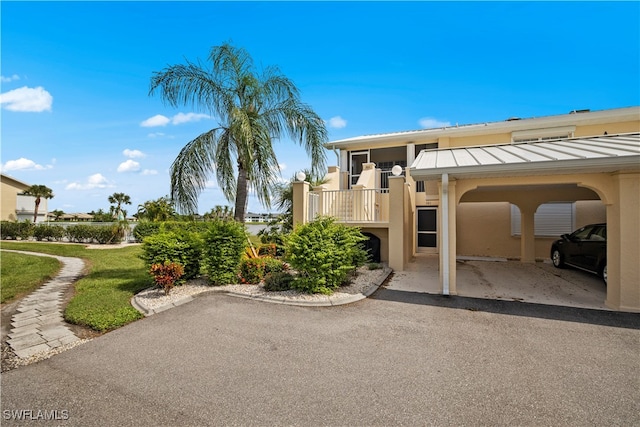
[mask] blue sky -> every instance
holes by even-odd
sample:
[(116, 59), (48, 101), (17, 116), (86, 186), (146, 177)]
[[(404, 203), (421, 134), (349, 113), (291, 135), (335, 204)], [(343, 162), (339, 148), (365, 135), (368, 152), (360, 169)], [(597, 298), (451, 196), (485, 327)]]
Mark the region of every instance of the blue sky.
[[(640, 105), (640, 2), (542, 2), (536, 3), (430, 2), (1, 2), (1, 172), (30, 184), (43, 184), (55, 190), (48, 210), (60, 209), (69, 213), (109, 209), (108, 196), (119, 191), (131, 196), (130, 214), (143, 202), (170, 194), (168, 169), (180, 149), (197, 135), (216, 126), (216, 120), (188, 107), (175, 109), (165, 106), (159, 97), (147, 95), (151, 74), (169, 65), (206, 58), (211, 46), (229, 42), (248, 50), (257, 65), (276, 65), (301, 89), (303, 101), (311, 105), (327, 123), (331, 141), (360, 135), (501, 120), (511, 117), (531, 117), (566, 113), (575, 109), (597, 110)], [(310, 164), (305, 151), (290, 141), (278, 141), (276, 150), (284, 179)], [(199, 210), (202, 214), (216, 205), (233, 205), (225, 200), (213, 179), (200, 199)], [(251, 198), (249, 211), (267, 211)], [(335, 154), (327, 152), (328, 164), (336, 164)]]

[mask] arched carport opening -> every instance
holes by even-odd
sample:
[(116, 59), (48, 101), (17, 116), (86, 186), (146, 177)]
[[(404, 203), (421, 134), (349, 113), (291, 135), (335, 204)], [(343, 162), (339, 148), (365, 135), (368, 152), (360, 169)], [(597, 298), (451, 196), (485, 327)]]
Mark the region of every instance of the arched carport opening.
[[(485, 256), (498, 256), (529, 263), (548, 257), (548, 245), (562, 234), (571, 232), (575, 228), (591, 222), (606, 222), (606, 208), (595, 191), (575, 184), (555, 184), (537, 185), (524, 184), (520, 185), (494, 185), (480, 186), (459, 195), (457, 210), (458, 255)], [(570, 218), (550, 218), (561, 223), (563, 227), (555, 234), (551, 231), (545, 231), (545, 234), (537, 234), (535, 218), (541, 207), (547, 204), (558, 204), (565, 211), (571, 208)], [(478, 233), (477, 239), (464, 239), (471, 233)], [(567, 215), (566, 211), (555, 215)], [(575, 203), (588, 201), (593, 203)]]
[(439, 180), (440, 222), (442, 226), (440, 236), (440, 273), (442, 294), (456, 294), (457, 216), (459, 203), (508, 201), (517, 205), (522, 214), (520, 259), (525, 262), (534, 262), (536, 256), (534, 226), (535, 211), (541, 203), (561, 199), (591, 200), (600, 199), (606, 207), (607, 233), (608, 286), (605, 304), (610, 308), (627, 311), (640, 311), (640, 223), (640, 134), (632, 134), (535, 143), (499, 145), (492, 146), (424, 151), (417, 157), (411, 168), (411, 176), (418, 180)]

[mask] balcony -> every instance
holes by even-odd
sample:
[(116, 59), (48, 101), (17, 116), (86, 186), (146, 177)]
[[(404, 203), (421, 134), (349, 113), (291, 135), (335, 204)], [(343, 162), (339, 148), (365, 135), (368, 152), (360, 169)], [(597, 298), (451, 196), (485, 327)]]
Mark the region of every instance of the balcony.
[(360, 223), (385, 223), (389, 221), (389, 189), (367, 189), (360, 186), (355, 186), (350, 190), (325, 190), (321, 188), (308, 193), (308, 215), (307, 220), (311, 221), (318, 216), (330, 216), (336, 218), (339, 222)]

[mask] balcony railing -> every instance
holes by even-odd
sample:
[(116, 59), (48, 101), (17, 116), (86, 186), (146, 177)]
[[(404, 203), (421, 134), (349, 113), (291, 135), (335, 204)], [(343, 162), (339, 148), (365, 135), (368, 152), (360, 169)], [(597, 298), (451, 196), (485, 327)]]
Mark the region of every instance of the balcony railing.
[(309, 215), (308, 219), (312, 220), (317, 216), (330, 216), (335, 218), (341, 222), (387, 222), (389, 209), (389, 194), (388, 189), (354, 189), (352, 190), (314, 191), (309, 193), (308, 208)]

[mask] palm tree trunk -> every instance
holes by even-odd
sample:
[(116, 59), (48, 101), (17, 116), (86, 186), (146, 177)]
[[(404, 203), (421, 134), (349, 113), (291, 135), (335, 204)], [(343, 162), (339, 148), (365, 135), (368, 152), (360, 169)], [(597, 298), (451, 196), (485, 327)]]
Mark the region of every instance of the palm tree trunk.
[(36, 224), (38, 211), (39, 206), (41, 201), (39, 197), (38, 196), (35, 200), (34, 216), (33, 223)]
[(238, 167), (238, 177), (237, 182), (234, 217), (238, 221), (244, 223), (245, 211), (246, 211), (248, 195), (248, 183), (246, 170), (239, 164)]

